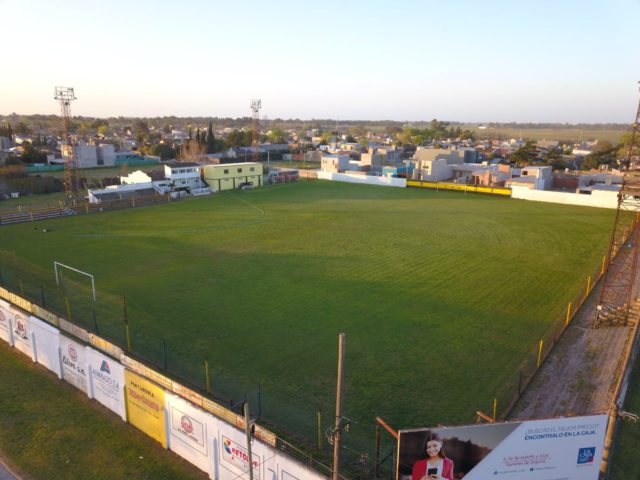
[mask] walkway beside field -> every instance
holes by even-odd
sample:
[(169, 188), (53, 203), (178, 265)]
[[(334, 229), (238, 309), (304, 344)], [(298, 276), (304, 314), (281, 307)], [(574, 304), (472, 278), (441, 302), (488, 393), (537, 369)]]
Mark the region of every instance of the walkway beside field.
[[(628, 351), (631, 347), (638, 319), (638, 311), (632, 311), (631, 316), (633, 325), (626, 327), (608, 327), (596, 329), (592, 328), (597, 303), (602, 286), (601, 282), (592, 292), (541, 367), (534, 378), (510, 413), (507, 419), (514, 420), (584, 414), (608, 411), (612, 402), (618, 378), (623, 374), (624, 362)], [(634, 287), (634, 298), (638, 298), (639, 286), (637, 281)]]

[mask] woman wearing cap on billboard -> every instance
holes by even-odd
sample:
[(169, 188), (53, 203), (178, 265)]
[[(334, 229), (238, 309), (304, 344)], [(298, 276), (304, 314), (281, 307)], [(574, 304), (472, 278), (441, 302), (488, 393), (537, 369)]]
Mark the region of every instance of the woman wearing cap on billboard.
[(454, 465), (452, 460), (446, 457), (443, 448), (443, 443), (441, 437), (435, 433), (430, 433), (427, 437), (424, 444), (424, 450), (426, 453), (426, 458), (422, 460), (418, 460), (414, 465), (412, 471), (412, 480), (453, 480), (453, 471)]

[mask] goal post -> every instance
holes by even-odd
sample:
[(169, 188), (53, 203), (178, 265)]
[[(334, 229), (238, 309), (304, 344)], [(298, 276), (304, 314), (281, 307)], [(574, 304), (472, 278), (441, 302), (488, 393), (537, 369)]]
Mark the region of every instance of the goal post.
[(61, 272), (58, 272), (58, 268), (62, 269), (65, 268), (80, 274), (87, 276), (91, 279), (93, 298), (94, 302), (96, 301), (96, 297), (95, 282), (94, 275), (90, 274), (89, 273), (75, 268), (60, 262), (54, 261), (54, 268), (56, 283), (58, 286), (60, 283)]

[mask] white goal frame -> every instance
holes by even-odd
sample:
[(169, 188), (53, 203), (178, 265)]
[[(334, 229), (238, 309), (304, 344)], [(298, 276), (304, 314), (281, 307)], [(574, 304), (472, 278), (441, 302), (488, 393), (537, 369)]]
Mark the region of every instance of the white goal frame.
[[(80, 274), (85, 275), (91, 278), (93, 298), (94, 302), (96, 301), (96, 297), (95, 282), (94, 275), (88, 273), (78, 269), (72, 267), (67, 265), (60, 262), (54, 261), (54, 269), (57, 286), (60, 284), (59, 280), (58, 267), (63, 267), (71, 270)], [(61, 272), (60, 275), (61, 277)]]

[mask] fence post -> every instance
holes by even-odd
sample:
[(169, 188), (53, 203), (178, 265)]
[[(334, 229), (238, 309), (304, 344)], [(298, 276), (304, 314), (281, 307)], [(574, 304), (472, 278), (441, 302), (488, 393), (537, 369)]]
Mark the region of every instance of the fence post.
[(565, 325), (566, 327), (568, 324), (570, 319), (571, 309), (571, 302), (568, 303), (568, 304), (566, 316)]
[(522, 392), (522, 368), (521, 366), (519, 370), (518, 385), (518, 395), (520, 396)]
[(497, 398), (494, 398), (493, 405), (493, 418), (494, 422), (496, 420), (497, 408)]
[(543, 340), (541, 339), (539, 343), (538, 357), (537, 360), (537, 368), (539, 368), (541, 363), (541, 359), (543, 346)]
[(92, 315), (94, 324), (94, 328), (97, 335), (99, 335), (99, 330), (95, 309), (92, 310)]
[(258, 389), (257, 393), (258, 399), (258, 418), (262, 417), (261, 416), (261, 384), (258, 384)]
[(606, 260), (606, 256), (603, 256), (603, 260), (601, 270), (600, 275), (603, 275), (605, 271)]
[(125, 333), (127, 345), (127, 349), (130, 353), (131, 349), (131, 343), (129, 325), (127, 311), (126, 294), (123, 294), (123, 311), (124, 317)]
[(167, 363), (168, 365), (167, 357), (166, 342), (164, 338), (162, 338), (163, 359), (163, 364), (165, 372), (167, 369)]
[(585, 300), (588, 295), (589, 295), (590, 291), (591, 281), (591, 275), (588, 275), (587, 282), (587, 287), (585, 295)]
[(210, 382), (209, 369), (208, 362), (207, 360), (204, 361), (205, 373), (205, 377), (206, 389), (207, 393), (211, 393)]
[(45, 308), (46, 308), (45, 293), (44, 287), (45, 286), (41, 285), (41, 299), (42, 307)]
[(69, 300), (67, 296), (65, 296), (65, 302), (67, 314), (67, 319), (70, 321), (72, 321), (71, 313), (71, 309)]

